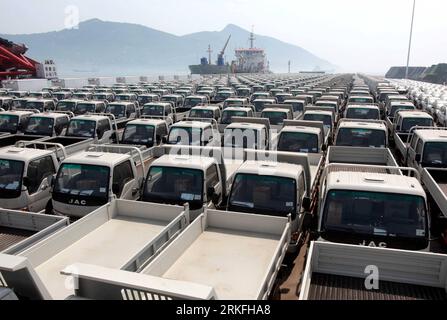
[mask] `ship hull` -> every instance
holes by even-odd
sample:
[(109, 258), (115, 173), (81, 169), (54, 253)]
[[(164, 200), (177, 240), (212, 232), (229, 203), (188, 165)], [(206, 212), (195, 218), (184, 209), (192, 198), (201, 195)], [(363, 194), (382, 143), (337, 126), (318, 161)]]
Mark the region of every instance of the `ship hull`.
[(209, 65), (190, 65), (189, 68), (191, 72), (191, 74), (225, 74), (230, 73), (230, 67), (226, 65), (225, 66)]

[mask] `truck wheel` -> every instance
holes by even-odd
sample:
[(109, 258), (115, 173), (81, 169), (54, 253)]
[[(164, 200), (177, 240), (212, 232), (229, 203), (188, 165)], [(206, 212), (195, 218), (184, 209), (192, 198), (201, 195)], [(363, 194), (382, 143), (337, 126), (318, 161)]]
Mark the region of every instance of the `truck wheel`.
[(49, 215), (53, 215), (54, 214), (53, 210), (52, 201), (50, 200), (47, 204), (45, 210), (45, 214)]

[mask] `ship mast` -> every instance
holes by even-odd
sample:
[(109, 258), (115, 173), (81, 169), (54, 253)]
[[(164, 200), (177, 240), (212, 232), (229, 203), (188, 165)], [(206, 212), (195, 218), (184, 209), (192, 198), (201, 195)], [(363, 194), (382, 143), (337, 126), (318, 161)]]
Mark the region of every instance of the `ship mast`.
[(252, 30), (251, 31), (249, 41), (250, 39), (250, 48), (253, 49), (254, 47), (254, 39), (255, 41), (254, 32), (254, 26), (252, 26)]

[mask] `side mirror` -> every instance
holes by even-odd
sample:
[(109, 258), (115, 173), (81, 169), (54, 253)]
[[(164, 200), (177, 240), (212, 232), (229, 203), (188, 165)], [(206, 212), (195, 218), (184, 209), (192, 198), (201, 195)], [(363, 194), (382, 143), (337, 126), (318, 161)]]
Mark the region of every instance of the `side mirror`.
[(161, 139), (162, 143), (164, 143), (164, 144), (168, 142), (168, 138), (165, 134), (165, 136), (162, 136)]
[(328, 145), (332, 145), (333, 143), (333, 138), (332, 137), (328, 137)]
[(304, 197), (302, 202), (302, 206), (305, 211), (310, 211), (311, 207), (311, 199), (308, 197)]
[(112, 186), (112, 193), (116, 195), (118, 195), (120, 191), (120, 188), (118, 183), (113, 183)]
[(325, 144), (323, 144), (321, 148), (321, 151), (326, 152), (327, 150), (327, 145)]
[(48, 182), (51, 187), (54, 187), (55, 181), (55, 175), (52, 175), (48, 177)]
[(419, 163), (420, 161), (421, 163), (421, 154), (416, 154), (415, 157), (415, 161)]
[(103, 135), (103, 134), (102, 130), (98, 129), (97, 128), (96, 132), (98, 139), (101, 139)]
[(23, 176), (23, 186), (24, 186), (28, 189), (31, 184), (31, 182), (30, 178), (25, 176), (24, 178)]
[(212, 201), (215, 204), (217, 204), (219, 200), (219, 194), (217, 194), (214, 187), (208, 187), (207, 190), (207, 199)]

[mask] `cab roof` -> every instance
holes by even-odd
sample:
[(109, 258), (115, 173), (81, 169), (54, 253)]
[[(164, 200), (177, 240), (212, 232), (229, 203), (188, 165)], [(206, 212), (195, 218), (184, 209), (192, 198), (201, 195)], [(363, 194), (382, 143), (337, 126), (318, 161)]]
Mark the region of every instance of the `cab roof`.
[(229, 124), (225, 129), (225, 130), (230, 129), (250, 129), (261, 130), (265, 128), (265, 125), (258, 123), (240, 122), (236, 122)]
[(427, 113), (426, 112), (409, 110), (403, 110), (398, 112), (398, 116), (402, 117), (403, 118), (420, 118), (433, 119), (433, 117)]
[(447, 130), (441, 130), (421, 129), (417, 129), (413, 132), (416, 134), (424, 141), (426, 142), (430, 141), (431, 142), (447, 142)]
[(119, 163), (131, 158), (129, 154), (124, 154), (103, 152), (99, 152), (83, 151), (83, 152), (75, 154), (69, 157), (63, 161), (63, 163), (84, 164), (98, 165), (101, 166), (112, 167)]
[(0, 159), (4, 159), (20, 161), (26, 161), (30, 159), (36, 158), (49, 155), (53, 153), (53, 151), (49, 150), (30, 148), (19, 148), (12, 146), (8, 147), (6, 147), (0, 148)]
[(297, 179), (303, 171), (302, 166), (294, 164), (278, 162), (268, 161), (258, 161), (248, 160), (243, 163), (239, 168), (236, 173), (237, 174), (241, 173), (248, 174), (272, 176), (276, 176), (294, 179)]
[(215, 163), (215, 159), (212, 157), (207, 157), (195, 155), (164, 155), (157, 159), (152, 162), (151, 167), (155, 166), (176, 167), (192, 169), (205, 170)]
[(157, 126), (162, 124), (166, 124), (166, 121), (165, 121), (161, 119), (156, 119), (143, 118), (139, 119), (133, 120), (127, 123), (127, 125), (150, 125)]
[(189, 120), (185, 121), (181, 121), (176, 123), (171, 126), (174, 127), (181, 127), (185, 128), (194, 127), (203, 129), (209, 127), (211, 127), (211, 123), (204, 122), (200, 121)]
[(387, 131), (387, 127), (385, 123), (373, 122), (371, 122), (359, 120), (360, 121), (344, 121), (339, 123), (339, 129), (344, 128), (368, 129), (372, 129), (379, 130)]
[(416, 178), (402, 175), (378, 173), (362, 172), (354, 172), (346, 170), (348, 171), (337, 171), (329, 173), (327, 179), (327, 190), (351, 190), (358, 191), (381, 192), (415, 195), (425, 197), (425, 193), (420, 183)]

